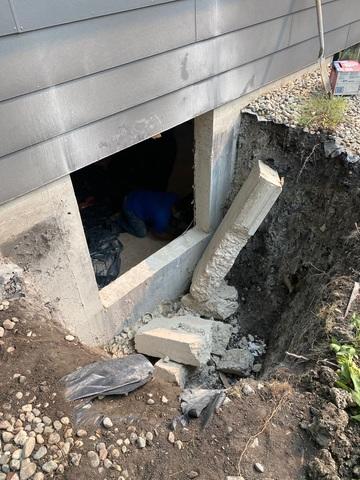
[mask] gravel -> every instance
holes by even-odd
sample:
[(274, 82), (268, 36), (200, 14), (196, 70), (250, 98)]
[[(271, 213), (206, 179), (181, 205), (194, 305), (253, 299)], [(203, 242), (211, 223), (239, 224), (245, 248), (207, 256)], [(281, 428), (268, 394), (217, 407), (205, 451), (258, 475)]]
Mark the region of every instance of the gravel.
[(254, 466), (255, 470), (260, 473), (264, 473), (265, 472), (265, 468), (264, 467), (261, 463), (255, 463)]
[[(281, 123), (291, 127), (298, 127), (302, 106), (308, 97), (312, 94), (321, 92), (322, 87), (320, 74), (316, 72), (312, 72), (271, 91), (264, 95), (257, 98), (246, 107), (246, 111), (248, 111), (275, 123)], [(331, 136), (335, 138), (336, 144), (344, 148), (351, 156), (360, 156), (360, 96), (345, 97), (348, 99), (348, 107), (343, 121)], [(310, 133), (317, 133), (315, 130)]]
[(168, 437), (168, 441), (173, 444), (175, 443), (175, 436), (174, 432), (170, 431), (172, 432), (169, 432)]
[(107, 429), (109, 429), (113, 427), (113, 423), (109, 417), (105, 417), (102, 422), (103, 426)]
[(146, 442), (145, 438), (141, 437), (138, 437), (137, 440), (137, 444), (138, 448), (140, 448), (141, 449), (146, 447)]

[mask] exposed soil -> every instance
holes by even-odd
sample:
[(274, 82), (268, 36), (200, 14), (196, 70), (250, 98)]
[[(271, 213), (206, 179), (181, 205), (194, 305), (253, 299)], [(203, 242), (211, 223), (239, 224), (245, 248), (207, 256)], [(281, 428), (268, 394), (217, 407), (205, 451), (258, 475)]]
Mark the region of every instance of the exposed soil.
[[(360, 264), (359, 220), (360, 210), (360, 163), (352, 162), (344, 155), (331, 159), (326, 158), (322, 141), (326, 138), (266, 122), (258, 122), (255, 116), (244, 114), (240, 134), (236, 181), (233, 196), (239, 189), (255, 160), (260, 159), (277, 170), (285, 180), (284, 191), (261, 227), (240, 254), (229, 276), (230, 282), (238, 288), (242, 304), (232, 322), (240, 326), (239, 336), (250, 333), (266, 339), (268, 350), (262, 378), (241, 380), (227, 392), (230, 402), (223, 406), (204, 431), (195, 419), (186, 429), (177, 428), (174, 439), (182, 441), (183, 449), (177, 449), (168, 439), (171, 421), (179, 414), (179, 388), (154, 381), (126, 397), (112, 397), (94, 401), (83, 425), (75, 425), (75, 404), (64, 400), (61, 378), (78, 367), (108, 356), (101, 350), (91, 349), (65, 339), (66, 332), (57, 326), (37, 297), (27, 291), (25, 298), (11, 300), (9, 309), (0, 311), (0, 325), (8, 318), (17, 317), (19, 321), (0, 340), (0, 421), (18, 417), (22, 406), (30, 403), (53, 421), (67, 416), (71, 419), (74, 441), (68, 454), (62, 454), (56, 446), (49, 449), (47, 455), (37, 463), (38, 472), (49, 459), (56, 460), (59, 469), (44, 478), (77, 480), (100, 479), (160, 480), (197, 478), (207, 480), (225, 480), (240, 473), (244, 480), (298, 480), (305, 479), (334, 480), (360, 478), (360, 427), (349, 418), (353, 411), (351, 403), (335, 386), (334, 360), (328, 346), (331, 336), (346, 339), (351, 337), (349, 323), (344, 314), (355, 281), (359, 280)], [(154, 439), (143, 449), (131, 444), (114, 463), (119, 469), (91, 467), (86, 452), (96, 449), (99, 442), (104, 442), (109, 452), (127, 438), (135, 428), (137, 434), (152, 432)], [(107, 430), (92, 421), (99, 414), (109, 416), (115, 425)], [(71, 453), (83, 454), (79, 466), (72, 464)], [(75, 432), (84, 427), (88, 433), (80, 441)], [(287, 356), (286, 352), (303, 355), (305, 360)], [(243, 389), (246, 384), (254, 389), (247, 396)], [(255, 469), (256, 462), (264, 466), (264, 474)], [(61, 441), (70, 426), (59, 430)], [(360, 311), (358, 299), (353, 305), (353, 311)], [(19, 382), (18, 374), (25, 376), (24, 383)], [(10, 472), (5, 480), (15, 480)], [(153, 406), (147, 403), (150, 397), (154, 400)], [(6, 444), (2, 441), (0, 447), (4, 452)], [(23, 422), (32, 429), (31, 421)], [(162, 403), (163, 395), (169, 400)], [(49, 439), (45, 432), (45, 444)]]
[(326, 347), (335, 324), (339, 321), (340, 327), (353, 284), (359, 278), (360, 266), (360, 231), (358, 227), (360, 219), (360, 162), (351, 162), (343, 155), (332, 159), (326, 158), (322, 141), (327, 137), (308, 134), (299, 129), (292, 129), (270, 122), (258, 122), (255, 115), (243, 114), (239, 144), (236, 183), (233, 194), (239, 189), (255, 161), (262, 160), (276, 170), (284, 180), (283, 192), (259, 229), (241, 252), (229, 276), (230, 282), (238, 288), (241, 304), (237, 315), (239, 323), (243, 328), (266, 338), (268, 342), (267, 366), (276, 365), (283, 361), (286, 350), (299, 354), (313, 354)]
[[(187, 479), (190, 472), (197, 472), (199, 479), (213, 480), (226, 479), (226, 475), (236, 475), (240, 455), (250, 437), (262, 429), (264, 423), (285, 393), (286, 397), (281, 407), (262, 434), (258, 438), (258, 446), (251, 445), (244, 456), (241, 466), (242, 473), (247, 480), (262, 478), (277, 480), (304, 478), (306, 466), (313, 455), (314, 447), (307, 434), (298, 425), (304, 419), (310, 419), (308, 407), (314, 394), (292, 390), (287, 383), (262, 384), (248, 380), (256, 392), (249, 396), (243, 394), (241, 381), (229, 394), (231, 402), (224, 406), (205, 430), (201, 430), (198, 421), (193, 421), (187, 429), (176, 429), (175, 438), (183, 441), (184, 449), (178, 450), (168, 441), (169, 425), (172, 419), (179, 414), (179, 388), (153, 381), (127, 397), (116, 397), (97, 400), (89, 412), (100, 412), (109, 416), (114, 421), (114, 428), (108, 430), (90, 423), (80, 426), (88, 431), (83, 447), (70, 450), (84, 454), (79, 467), (69, 465), (66, 456), (62, 461), (65, 467), (65, 473), (55, 474), (54, 478), (78, 479), (119, 478), (120, 473), (108, 469), (100, 474), (89, 465), (86, 452), (93, 449), (97, 442), (104, 441), (108, 446), (120, 438), (124, 439), (129, 436), (128, 426), (135, 426), (138, 433), (150, 431), (155, 433), (153, 444), (141, 450), (131, 445), (118, 461), (122, 468), (128, 470), (129, 478), (135, 480)], [(20, 408), (34, 397), (33, 405), (40, 405), (39, 409), (53, 420), (66, 415), (73, 419), (74, 405), (64, 401), (60, 379), (66, 374), (78, 367), (104, 357), (103, 352), (89, 349), (75, 342), (70, 343), (64, 339), (66, 333), (56, 326), (42, 310), (27, 299), (13, 300), (8, 310), (0, 312), (0, 324), (7, 318), (16, 317), (20, 320), (13, 331), (6, 331), (0, 350), (1, 369), (0, 410), (4, 415), (17, 415)], [(256, 461), (264, 465), (265, 473), (261, 474), (253, 470)], [(25, 384), (20, 384), (13, 376), (18, 373), (26, 377)], [(148, 394), (153, 394), (155, 405), (147, 405)], [(24, 398), (18, 401), (14, 395), (19, 391), (24, 392)], [(164, 394), (170, 402), (163, 404), (160, 399)], [(88, 438), (95, 433), (98, 437), (95, 442)], [(7, 353), (8, 346), (15, 346), (15, 351)]]

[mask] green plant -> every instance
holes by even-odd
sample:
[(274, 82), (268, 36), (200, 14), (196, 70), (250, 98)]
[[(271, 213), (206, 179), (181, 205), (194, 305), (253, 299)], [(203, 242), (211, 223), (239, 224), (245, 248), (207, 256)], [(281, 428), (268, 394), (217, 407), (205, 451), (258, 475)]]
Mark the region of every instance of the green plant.
[(336, 354), (337, 361), (339, 366), (337, 386), (349, 392), (358, 408), (358, 413), (352, 417), (355, 420), (360, 422), (360, 369), (358, 365), (360, 350), (360, 315), (354, 314), (351, 321), (354, 329), (354, 343), (350, 344), (341, 344), (334, 340), (331, 344), (331, 348)]
[(348, 103), (347, 99), (342, 97), (333, 97), (329, 98), (328, 96), (318, 94), (310, 97), (302, 106), (300, 114), (299, 123), (301, 126), (315, 129), (326, 130), (334, 130), (344, 119)]

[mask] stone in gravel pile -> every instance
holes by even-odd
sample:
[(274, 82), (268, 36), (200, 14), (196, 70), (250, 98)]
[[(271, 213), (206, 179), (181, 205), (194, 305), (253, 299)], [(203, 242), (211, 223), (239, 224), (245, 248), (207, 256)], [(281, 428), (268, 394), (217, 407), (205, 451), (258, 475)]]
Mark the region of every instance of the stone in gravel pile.
[(135, 326), (124, 328), (121, 332), (112, 339), (108, 344), (104, 346), (104, 350), (115, 358), (120, 358), (126, 355), (136, 353), (135, 346), (135, 336), (138, 329), (145, 324), (147, 324), (153, 317), (162, 316), (169, 317), (181, 315), (188, 313), (182, 306), (181, 302), (173, 301), (167, 301), (169, 302), (164, 302), (158, 305), (155, 311), (151, 314), (145, 314)]
[(136, 327), (130, 328), (126, 327), (120, 334), (115, 336), (104, 348), (107, 353), (111, 354), (114, 358), (118, 357), (122, 357), (129, 354), (135, 353), (135, 336), (137, 329)]
[[(0, 480), (8, 480), (8, 474), (13, 473), (12, 480), (42, 480), (56, 476), (62, 476), (70, 466), (80, 467), (86, 464), (95, 469), (94, 478), (98, 478), (105, 474), (108, 480), (130, 480), (129, 474), (123, 464), (129, 454), (138, 449), (142, 450), (156, 446), (154, 439), (158, 432), (144, 431), (137, 433), (136, 427), (132, 425), (128, 427), (127, 432), (120, 434), (109, 417), (104, 417), (100, 426), (92, 436), (84, 428), (74, 429), (69, 418), (60, 413), (58, 418), (53, 418), (48, 410), (49, 404), (37, 403), (36, 396), (26, 402), (16, 397), (15, 403), (17, 410), (16, 414), (0, 412)], [(15, 374), (13, 380), (19, 382), (21, 374)], [(178, 441), (177, 448), (183, 448), (182, 442)]]
[[(301, 77), (271, 91), (257, 98), (248, 105), (245, 110), (274, 123), (280, 123), (294, 128), (299, 126), (299, 122), (302, 106), (307, 99), (313, 94), (321, 93), (322, 89), (321, 78), (318, 72), (306, 73)], [(350, 155), (360, 156), (360, 95), (356, 96), (346, 97), (348, 100), (348, 106), (343, 123), (341, 123), (330, 137), (335, 139), (336, 144), (345, 148)], [(310, 131), (310, 133), (320, 133), (315, 131)], [(305, 127), (304, 131), (309, 131)]]
[[(36, 404), (36, 396), (29, 403), (21, 404), (17, 401), (18, 410), (16, 415), (0, 412), (0, 480), (6, 480), (9, 473), (13, 472), (12, 479), (21, 480), (43, 480), (46, 475), (63, 474), (70, 465), (80, 466), (82, 462), (87, 460), (100, 473), (105, 469), (111, 470), (110, 478), (118, 479), (121, 472), (124, 478), (128, 478), (128, 474), (120, 464), (124, 458), (115, 446), (116, 438), (114, 433), (110, 431), (113, 424), (110, 418), (103, 419), (107, 427), (108, 441), (112, 439), (114, 443), (108, 445), (104, 442), (100, 442), (101, 433), (97, 431), (96, 436), (89, 437), (86, 431), (82, 429), (74, 431), (69, 418), (61, 415), (60, 419), (52, 419), (47, 412), (48, 405)], [(149, 432), (139, 435), (138, 448), (146, 448), (146, 439), (153, 434)], [(84, 446), (84, 439), (88, 443), (91, 439), (93, 448)], [(14, 379), (18, 381), (22, 375), (16, 375)], [(123, 442), (130, 445), (130, 441), (126, 438)]]

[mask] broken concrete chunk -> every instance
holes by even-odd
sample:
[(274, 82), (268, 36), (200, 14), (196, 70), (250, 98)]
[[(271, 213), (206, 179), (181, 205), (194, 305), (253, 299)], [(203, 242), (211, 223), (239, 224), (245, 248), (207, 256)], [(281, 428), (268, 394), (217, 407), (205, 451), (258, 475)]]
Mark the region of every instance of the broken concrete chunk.
[(204, 365), (210, 358), (211, 352), (222, 356), (229, 341), (232, 331), (232, 326), (212, 320), (207, 320), (190, 315), (184, 315), (170, 318), (160, 317), (155, 318), (139, 330), (135, 338), (135, 344), (137, 351), (145, 354), (151, 356), (163, 358), (167, 356), (170, 360), (188, 365), (197, 366)]
[(155, 364), (154, 378), (165, 382), (175, 384), (183, 389), (185, 385), (187, 375), (187, 371), (185, 366), (175, 362), (169, 361), (166, 362), (162, 359)]
[(201, 315), (208, 317), (213, 317), (220, 320), (225, 320), (235, 313), (238, 308), (238, 295), (237, 291), (234, 287), (227, 285), (224, 280), (217, 289), (215, 294), (211, 298), (204, 302), (198, 301), (190, 294), (185, 295), (181, 300), (184, 307)]
[(142, 332), (138, 332), (135, 338), (135, 345), (138, 352), (154, 357), (161, 358), (167, 356), (171, 359), (186, 365), (199, 366), (207, 362), (210, 356), (209, 346), (207, 337), (199, 334), (191, 333), (163, 328), (156, 328)]
[[(192, 281), (190, 292), (194, 302), (198, 302), (202, 313), (205, 307), (215, 318), (223, 318), (224, 313), (217, 310), (217, 302), (223, 311), (223, 293), (219, 294), (219, 290), (227, 287), (224, 280), (234, 263), (238, 255), (249, 239), (256, 231), (268, 213), (281, 192), (282, 188), (282, 183), (277, 173), (259, 160), (251, 172), (211, 240), (195, 270)], [(229, 312), (234, 313), (237, 306), (233, 305)]]
[(246, 349), (232, 349), (226, 351), (224, 355), (218, 363), (217, 365), (217, 369), (222, 372), (240, 376), (249, 376), (251, 372), (254, 362), (254, 358), (250, 351)]

